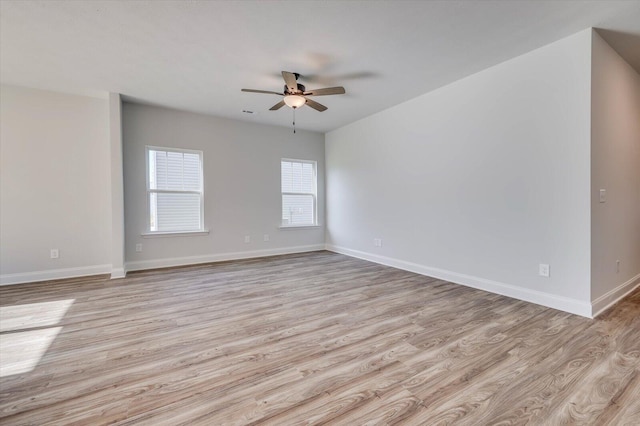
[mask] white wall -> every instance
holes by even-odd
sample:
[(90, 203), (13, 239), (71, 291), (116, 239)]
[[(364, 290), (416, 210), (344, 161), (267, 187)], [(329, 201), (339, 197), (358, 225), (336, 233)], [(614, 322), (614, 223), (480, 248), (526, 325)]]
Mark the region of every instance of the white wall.
[[(595, 32), (593, 42), (592, 81), (592, 152), (591, 177), (592, 201), (592, 298), (596, 312), (603, 309), (612, 301), (632, 289), (634, 284), (640, 281), (640, 76)], [(599, 203), (599, 189), (606, 189), (606, 203)], [(619, 273), (616, 267), (616, 260), (620, 260)]]
[[(8, 86), (1, 86), (0, 133), (0, 276), (2, 284), (110, 272), (111, 212), (109, 189), (110, 183), (108, 105), (107, 100)], [(50, 260), (51, 248), (59, 249), (60, 259)]]
[[(123, 103), (123, 123), (125, 194), (125, 247), (127, 266), (129, 270), (316, 249), (324, 247), (324, 136), (318, 133), (299, 131), (295, 136), (289, 128), (260, 125), (139, 104)], [(146, 145), (194, 149), (204, 151), (205, 225), (211, 232), (204, 236), (158, 237), (143, 238), (147, 220), (144, 152)], [(280, 161), (283, 157), (318, 161), (319, 220), (321, 227), (309, 229), (280, 230), (281, 203), (280, 196)], [(136, 253), (134, 246), (139, 243), (143, 244), (143, 253)], [(251, 235), (251, 244), (244, 243), (244, 235)], [(263, 241), (263, 234), (269, 234), (269, 242)]]
[[(327, 188), (327, 242), (335, 250), (585, 315), (590, 315), (590, 80), (591, 30), (587, 30), (326, 134)], [(551, 264), (551, 276), (545, 279), (537, 274), (539, 263)], [(382, 247), (374, 247), (373, 238), (382, 238)]]

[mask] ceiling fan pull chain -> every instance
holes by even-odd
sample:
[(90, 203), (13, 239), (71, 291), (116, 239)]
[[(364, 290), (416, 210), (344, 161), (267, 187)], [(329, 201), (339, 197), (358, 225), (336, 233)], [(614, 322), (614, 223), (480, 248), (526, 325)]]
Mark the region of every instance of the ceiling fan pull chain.
[(295, 116), (296, 108), (292, 108), (293, 110), (293, 131), (294, 135), (296, 133), (295, 124)]

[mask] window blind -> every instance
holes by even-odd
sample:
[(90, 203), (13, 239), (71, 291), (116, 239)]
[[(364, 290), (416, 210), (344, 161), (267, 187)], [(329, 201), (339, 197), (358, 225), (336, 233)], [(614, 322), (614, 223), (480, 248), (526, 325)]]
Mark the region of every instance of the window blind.
[(202, 168), (202, 152), (175, 150), (164, 150), (153, 148), (147, 148), (148, 154), (148, 182), (149, 228), (150, 232), (166, 232), (195, 231), (203, 229), (202, 206), (203, 201)]
[(288, 160), (281, 160), (281, 167), (282, 209), (282, 225), (289, 226), (316, 225), (316, 166), (315, 162)]

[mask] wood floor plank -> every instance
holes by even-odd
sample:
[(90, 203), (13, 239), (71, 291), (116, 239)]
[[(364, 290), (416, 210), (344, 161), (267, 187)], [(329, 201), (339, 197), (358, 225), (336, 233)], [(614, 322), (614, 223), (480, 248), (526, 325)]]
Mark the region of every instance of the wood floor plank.
[(636, 425), (640, 414), (640, 288), (594, 321), (558, 311), (337, 254), (323, 251), (130, 273), (125, 279), (111, 280), (102, 276), (0, 287), (0, 425), (86, 425), (119, 424), (123, 425), (320, 424), (342, 425), (387, 424), (587, 424)]
[(617, 352), (608, 353), (605, 360), (594, 367), (577, 385), (577, 390), (572, 392), (565, 404), (548, 417), (551, 422), (557, 424), (567, 424), (571, 422), (586, 423), (604, 413), (608, 406), (613, 403), (618, 393), (623, 393), (635, 377), (637, 373), (638, 362), (636, 358), (627, 357)]
[(612, 399), (609, 405), (601, 412), (593, 423), (597, 423), (603, 425), (608, 425), (637, 426), (640, 415), (640, 369), (636, 369), (632, 377), (626, 385), (620, 387), (619, 391)]

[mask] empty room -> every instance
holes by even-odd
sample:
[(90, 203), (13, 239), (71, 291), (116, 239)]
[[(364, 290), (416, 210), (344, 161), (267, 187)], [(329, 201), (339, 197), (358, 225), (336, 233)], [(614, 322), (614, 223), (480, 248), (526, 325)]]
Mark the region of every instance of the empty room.
[(640, 0), (576, 1), (145, 1), (0, 1), (0, 425), (536, 425), (640, 425)]

